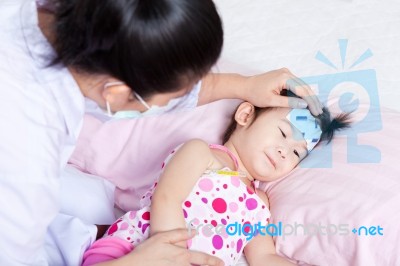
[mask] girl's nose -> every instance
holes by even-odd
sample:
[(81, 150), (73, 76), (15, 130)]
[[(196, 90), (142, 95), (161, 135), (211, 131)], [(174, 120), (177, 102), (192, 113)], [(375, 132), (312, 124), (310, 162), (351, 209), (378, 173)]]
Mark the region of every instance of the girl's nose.
[(279, 154), (282, 159), (286, 159), (287, 154), (288, 150), (289, 149), (285, 146), (279, 146), (278, 149), (277, 148)]

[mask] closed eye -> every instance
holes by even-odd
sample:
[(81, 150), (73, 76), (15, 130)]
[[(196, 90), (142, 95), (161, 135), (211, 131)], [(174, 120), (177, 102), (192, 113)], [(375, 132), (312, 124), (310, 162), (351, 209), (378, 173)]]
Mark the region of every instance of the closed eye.
[(295, 155), (299, 158), (300, 158), (300, 156), (298, 152), (296, 151), (298, 150), (295, 150), (293, 151)]
[(286, 134), (281, 130), (282, 129), (278, 127), (283, 137), (286, 138)]

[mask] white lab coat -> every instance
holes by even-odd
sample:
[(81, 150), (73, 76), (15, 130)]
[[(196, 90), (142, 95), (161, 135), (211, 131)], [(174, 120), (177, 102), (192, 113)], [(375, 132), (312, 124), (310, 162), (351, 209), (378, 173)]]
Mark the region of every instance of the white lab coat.
[[(0, 265), (49, 265), (49, 257), (44, 246), (52, 239), (54, 243), (63, 242), (50, 237), (61, 224), (64, 232), (79, 232), (88, 246), (96, 234), (95, 226), (84, 223), (80, 220), (60, 213), (60, 174), (72, 152), (81, 127), (84, 110), (84, 99), (75, 81), (64, 66), (48, 66), (49, 59), (55, 54), (38, 27), (36, 6), (34, 1), (8, 0), (0, 0), (0, 7), (0, 205), (0, 222), (1, 226), (0, 249)], [(53, 246), (54, 249), (63, 250), (62, 247)]]
[(83, 253), (95, 240), (97, 229), (93, 224), (112, 224), (116, 218), (114, 212), (114, 194), (115, 186), (103, 178), (82, 172), (73, 167), (68, 165), (61, 173), (61, 205), (60, 212), (49, 226), (45, 240), (46, 262), (50, 265), (80, 265), (82, 261)]

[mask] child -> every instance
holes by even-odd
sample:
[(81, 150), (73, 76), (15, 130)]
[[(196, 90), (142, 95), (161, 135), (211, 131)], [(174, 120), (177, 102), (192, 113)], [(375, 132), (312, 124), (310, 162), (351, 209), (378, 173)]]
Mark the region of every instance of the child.
[(166, 160), (162, 166), (164, 170), (158, 182), (142, 199), (142, 209), (128, 212), (111, 225), (104, 237), (96, 242), (84, 255), (84, 266), (116, 258), (128, 253), (150, 235), (157, 233), (187, 226), (201, 228), (196, 236), (187, 243), (180, 243), (182, 246), (214, 255), (224, 260), (225, 265), (235, 265), (243, 250), (250, 265), (293, 265), (277, 255), (271, 235), (260, 232), (249, 237), (249, 234), (235, 234), (222, 230), (217, 230), (218, 225), (241, 224), (259, 224), (266, 225), (270, 216), (266, 194), (255, 187), (254, 181), (273, 181), (289, 173), (301, 160), (305, 158), (321, 138), (331, 141), (334, 131), (348, 126), (348, 115), (341, 115), (332, 120), (328, 111), (324, 107), (324, 113), (315, 119), (307, 109), (273, 108), (258, 108), (247, 102), (243, 102), (238, 107), (224, 139), (225, 145), (210, 145), (201, 140), (192, 140), (178, 147)]

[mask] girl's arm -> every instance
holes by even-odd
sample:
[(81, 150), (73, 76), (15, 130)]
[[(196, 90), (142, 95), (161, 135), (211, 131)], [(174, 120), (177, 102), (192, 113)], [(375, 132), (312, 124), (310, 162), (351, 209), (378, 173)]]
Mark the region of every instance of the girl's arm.
[[(258, 234), (245, 246), (244, 251), (248, 262), (250, 266), (266, 266), (270, 265), (277, 266), (288, 266), (295, 265), (290, 262), (282, 257), (276, 254), (275, 247), (272, 237), (268, 234), (264, 235)], [(266, 206), (269, 206), (267, 197), (265, 192), (259, 190), (257, 192), (261, 199), (265, 202)]]
[[(205, 76), (202, 80), (202, 87), (199, 96), (198, 106), (222, 99), (241, 99), (249, 102), (258, 107), (280, 107), (305, 108), (308, 106), (313, 115), (317, 115), (322, 113), (322, 105), (311, 88), (300, 79), (295, 76), (286, 68), (282, 68), (257, 75), (248, 77), (237, 74), (233, 74), (211, 73)], [(281, 96), (280, 94), (283, 89), (290, 90), (302, 99), (291, 97)]]
[[(186, 228), (182, 207), (182, 204), (193, 188), (195, 184), (204, 171), (212, 165), (213, 157), (208, 144), (201, 140), (191, 140), (183, 145), (176, 153), (171, 160), (166, 166), (152, 197), (150, 228), (151, 235), (161, 232), (181, 228)], [(185, 248), (185, 243), (181, 243)]]

